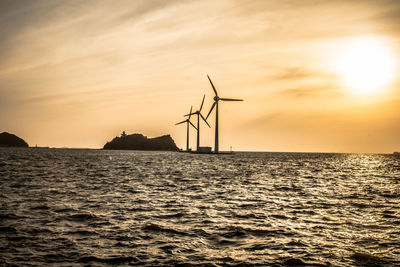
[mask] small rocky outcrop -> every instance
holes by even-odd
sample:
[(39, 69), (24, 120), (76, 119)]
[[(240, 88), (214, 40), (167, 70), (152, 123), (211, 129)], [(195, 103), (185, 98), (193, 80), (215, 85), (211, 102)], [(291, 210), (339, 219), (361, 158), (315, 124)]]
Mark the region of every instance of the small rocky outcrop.
[(108, 142), (104, 145), (103, 149), (126, 150), (150, 150), (173, 151), (177, 151), (179, 150), (174, 141), (170, 135), (166, 135), (154, 138), (148, 138), (140, 134), (135, 134), (127, 135), (124, 133), (119, 137), (115, 137), (112, 141)]
[(17, 136), (13, 134), (11, 134), (7, 132), (2, 132), (4, 133), (0, 133), (0, 147), (28, 147), (28, 145), (24, 140)]

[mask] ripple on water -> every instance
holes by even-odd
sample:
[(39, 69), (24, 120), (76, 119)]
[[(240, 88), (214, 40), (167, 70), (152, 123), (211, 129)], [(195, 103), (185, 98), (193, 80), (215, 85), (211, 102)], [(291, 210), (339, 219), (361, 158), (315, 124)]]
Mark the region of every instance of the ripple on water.
[(381, 266), (400, 266), (400, 234), (399, 230), (400, 220), (400, 159), (389, 155), (317, 154), (297, 153), (238, 153), (231, 155), (198, 155), (186, 153), (159, 152), (50, 149), (0, 149), (0, 265), (33, 266), (57, 265), (62, 266), (111, 266), (115, 265), (160, 266)]
[(182, 231), (176, 230), (170, 227), (163, 226), (152, 223), (150, 223), (143, 226), (142, 230), (146, 232), (150, 232), (161, 233), (179, 235), (189, 235), (189, 233)]

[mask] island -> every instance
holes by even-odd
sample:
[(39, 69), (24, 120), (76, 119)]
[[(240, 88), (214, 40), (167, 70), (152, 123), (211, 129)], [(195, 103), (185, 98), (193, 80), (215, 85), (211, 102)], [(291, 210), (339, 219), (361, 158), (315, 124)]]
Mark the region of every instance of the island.
[(103, 149), (108, 150), (149, 150), (172, 151), (177, 151), (179, 150), (174, 141), (170, 135), (165, 135), (158, 137), (152, 138), (148, 138), (143, 135), (138, 133), (127, 135), (123, 132), (120, 137), (115, 137), (112, 141), (108, 142), (104, 145)]
[(13, 134), (11, 134), (7, 132), (4, 132), (0, 133), (0, 147), (28, 147), (28, 145), (24, 140), (17, 136)]

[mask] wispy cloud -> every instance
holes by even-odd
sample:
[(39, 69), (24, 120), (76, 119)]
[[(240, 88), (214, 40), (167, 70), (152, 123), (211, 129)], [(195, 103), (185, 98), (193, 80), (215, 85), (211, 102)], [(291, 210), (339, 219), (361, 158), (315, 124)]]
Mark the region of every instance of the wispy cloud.
[[(260, 118), (247, 126), (254, 128), (263, 121), (273, 123), (277, 128), (286, 121), (280, 129), (289, 129), (293, 122), (287, 114), (294, 104), (307, 103), (307, 108), (317, 113), (327, 105), (328, 98), (341, 99), (337, 77), (330, 73), (322, 62), (332, 50), (332, 43), (346, 37), (367, 34), (385, 34), (395, 39), (400, 37), (400, 2), (392, 0), (375, 1), (371, 0), (349, 0), (330, 1), (304, 0), (266, 1), (262, 0), (194, 1), (138, 1), (78, 0), (62, 1), (40, 0), (2, 0), (0, 6), (0, 114), (17, 110), (28, 113), (34, 108), (37, 114), (56, 113), (60, 120), (75, 121), (69, 117), (71, 113), (86, 115), (88, 121), (93, 121), (93, 125), (79, 124), (82, 129), (95, 128), (99, 126), (96, 118), (102, 117), (105, 121), (113, 121), (118, 116), (122, 125), (150, 125), (149, 118), (159, 118), (160, 114), (153, 107), (164, 111), (162, 117), (174, 116), (204, 93), (210, 94), (209, 84), (205, 75), (210, 74), (226, 96), (245, 98), (248, 104), (247, 116)], [(14, 121), (7, 119), (7, 125), (34, 127), (42, 118), (38, 115), (34, 121), (22, 117)], [(175, 128), (168, 128), (168, 118), (158, 125), (174, 132)], [(0, 124), (5, 125), (6, 119), (0, 116)], [(148, 119), (137, 114), (142, 114), (147, 111)], [(58, 130), (48, 127), (49, 132)]]
[(394, 0), (386, 0), (382, 1), (374, 1), (374, 9), (376, 12), (373, 17), (374, 20), (379, 23), (379, 25), (383, 30), (388, 32), (394, 35), (398, 38), (400, 38), (400, 1)]
[(298, 80), (306, 78), (315, 76), (317, 74), (314, 72), (308, 71), (303, 68), (299, 67), (292, 67), (284, 69), (280, 74), (279, 72), (276, 76), (276, 79), (283, 80)]
[(323, 97), (337, 97), (342, 95), (337, 89), (337, 87), (332, 84), (324, 84), (320, 85), (312, 85), (306, 86), (306, 85), (299, 87), (292, 88), (281, 91), (281, 94), (287, 96), (295, 98), (316, 97), (318, 96)]

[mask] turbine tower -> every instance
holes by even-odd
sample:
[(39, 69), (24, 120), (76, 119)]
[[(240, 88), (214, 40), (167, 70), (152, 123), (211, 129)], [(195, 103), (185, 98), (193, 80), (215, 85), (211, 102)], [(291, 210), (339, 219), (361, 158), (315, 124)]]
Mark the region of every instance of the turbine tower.
[(209, 76), (207, 75), (208, 78), (211, 84), (213, 90), (215, 94), (214, 98), (214, 102), (206, 118), (207, 119), (211, 113), (215, 106), (216, 108), (215, 127), (215, 144), (214, 151), (215, 153), (219, 153), (219, 138), (218, 119), (218, 103), (220, 100), (223, 101), (244, 101), (241, 99), (221, 98), (218, 95), (217, 91), (214, 86)]
[(186, 123), (187, 125), (187, 138), (186, 147), (186, 151), (189, 151), (189, 125), (191, 125), (193, 127), (197, 130), (197, 129), (194, 124), (190, 121), (190, 116), (192, 112), (192, 107), (191, 107), (188, 119), (185, 120), (181, 122), (174, 124), (176, 125), (183, 124), (181, 123)]
[(195, 112), (184, 115), (190, 117), (190, 115), (197, 115), (197, 151), (199, 151), (200, 143), (199, 145), (200, 135), (200, 117), (202, 118), (209, 128), (211, 128), (211, 127), (208, 123), (204, 117), (201, 113), (202, 108), (204, 103), (205, 96), (204, 94), (203, 99), (200, 108), (200, 109)]

